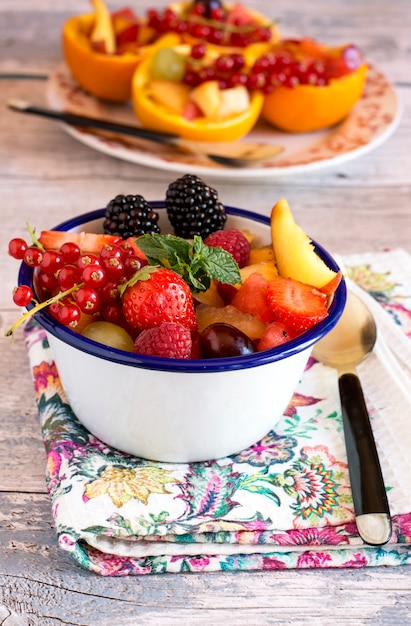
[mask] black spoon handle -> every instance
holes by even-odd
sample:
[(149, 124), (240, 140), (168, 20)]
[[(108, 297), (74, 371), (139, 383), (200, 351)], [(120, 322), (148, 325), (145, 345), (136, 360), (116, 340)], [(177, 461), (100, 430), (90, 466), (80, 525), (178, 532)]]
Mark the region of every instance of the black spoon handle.
[[(357, 525), (360, 533), (364, 540), (372, 545), (381, 545), (389, 540), (391, 533), (391, 520), (389, 506), (378, 454), (360, 382), (357, 376), (352, 373), (346, 373), (339, 377), (339, 385), (350, 478), (355, 513), (357, 518), (361, 516), (361, 520), (357, 520)], [(367, 527), (366, 537), (361, 533), (363, 526)], [(374, 537), (374, 526), (380, 526)], [(380, 530), (383, 524), (384, 529)]]
[(136, 137), (160, 143), (170, 143), (178, 141), (179, 136), (171, 133), (164, 133), (134, 126), (92, 118), (67, 112), (62, 112), (35, 105), (27, 104), (23, 106), (16, 106), (9, 102), (9, 108), (17, 112), (33, 114), (69, 124), (70, 125), (85, 127), (94, 128)]

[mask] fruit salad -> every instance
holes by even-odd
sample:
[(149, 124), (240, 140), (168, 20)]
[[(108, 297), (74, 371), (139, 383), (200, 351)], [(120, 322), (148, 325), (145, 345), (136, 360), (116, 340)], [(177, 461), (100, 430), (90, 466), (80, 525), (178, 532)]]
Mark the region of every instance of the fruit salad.
[(34, 292), (31, 286), (22, 284), (14, 290), (13, 299), (18, 306), (31, 307), (6, 334), (11, 334), (22, 321), (46, 308), (56, 321), (93, 340), (118, 349), (151, 356), (182, 359), (203, 359), (238, 356), (272, 348), (294, 339), (327, 317), (330, 303), (341, 279), (341, 272), (332, 271), (316, 253), (308, 235), (295, 223), (288, 202), (282, 197), (273, 207), (270, 220), (272, 244), (255, 247), (253, 233), (226, 227), (226, 213), (216, 191), (195, 175), (186, 174), (169, 185), (165, 198), (165, 208), (174, 233), (161, 234), (158, 222), (158, 214), (141, 195), (117, 195), (106, 206), (102, 233), (59, 231), (41, 231), (39, 238), (30, 228), (32, 243), (16, 237), (9, 242), (9, 254), (34, 270)]
[(62, 33), (63, 55), (74, 78), (83, 88), (99, 98), (113, 102), (124, 102), (130, 98), (132, 75), (139, 62), (163, 46), (172, 46), (187, 41), (191, 42), (206, 41), (215, 48), (227, 50), (245, 50), (254, 58), (265, 51), (271, 43), (278, 39), (276, 26), (260, 15), (238, 4), (226, 6), (217, 0), (205, 0), (186, 3), (175, 3), (163, 9), (150, 9), (141, 17), (130, 6), (112, 12), (103, 0), (91, 0), (94, 12), (75, 16), (65, 22)]

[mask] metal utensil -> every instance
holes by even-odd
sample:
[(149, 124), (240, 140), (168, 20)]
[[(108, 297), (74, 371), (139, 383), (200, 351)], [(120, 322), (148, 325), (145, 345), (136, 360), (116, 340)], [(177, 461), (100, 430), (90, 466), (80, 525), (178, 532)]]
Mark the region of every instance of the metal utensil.
[(372, 545), (382, 545), (389, 540), (392, 532), (390, 512), (381, 469), (374, 438), (360, 382), (355, 370), (356, 366), (372, 351), (377, 337), (377, 330), (373, 316), (359, 297), (349, 291), (344, 313), (335, 327), (327, 336), (317, 343), (313, 351), (313, 356), (325, 364), (337, 369), (339, 374), (339, 386), (350, 479), (358, 532), (366, 543)]
[(171, 133), (165, 133), (135, 126), (59, 111), (31, 104), (23, 100), (13, 99), (6, 104), (13, 111), (37, 115), (65, 123), (73, 126), (82, 127), (131, 136), (169, 146), (185, 153), (199, 155), (206, 157), (212, 161), (227, 167), (245, 167), (250, 166), (264, 159), (274, 156), (284, 150), (281, 146), (272, 144), (239, 142), (200, 142), (188, 140)]

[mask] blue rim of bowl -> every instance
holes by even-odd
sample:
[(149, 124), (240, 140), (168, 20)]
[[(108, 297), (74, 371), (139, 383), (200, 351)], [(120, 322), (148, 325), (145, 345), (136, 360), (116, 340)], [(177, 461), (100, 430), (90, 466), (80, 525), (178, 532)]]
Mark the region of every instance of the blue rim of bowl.
[[(342, 279), (333, 297), (327, 318), (295, 339), (277, 347), (249, 355), (214, 359), (193, 359), (187, 360), (145, 356), (111, 348), (91, 340), (60, 324), (44, 309), (38, 312), (34, 317), (44, 330), (63, 342), (79, 350), (99, 358), (128, 366), (161, 371), (193, 373), (208, 373), (251, 368), (264, 365), (287, 358), (311, 347), (335, 326), (344, 309), (346, 300), (346, 283)], [(66, 220), (52, 229), (60, 231), (69, 231), (89, 222), (103, 218), (105, 209), (97, 209)], [(269, 217), (243, 209), (225, 206), (226, 214), (232, 215), (270, 226)], [(312, 241), (317, 253), (331, 270), (337, 271), (340, 269), (336, 262), (322, 246)], [(22, 263), (18, 275), (18, 285), (32, 285), (33, 277), (33, 269)], [(153, 209), (165, 209), (164, 201), (150, 201)], [(35, 305), (30, 305), (26, 308), (30, 310)]]

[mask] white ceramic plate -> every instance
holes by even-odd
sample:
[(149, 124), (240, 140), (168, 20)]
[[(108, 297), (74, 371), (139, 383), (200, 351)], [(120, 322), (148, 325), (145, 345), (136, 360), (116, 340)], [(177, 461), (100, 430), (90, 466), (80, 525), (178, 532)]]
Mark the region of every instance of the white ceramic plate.
[[(310, 133), (293, 134), (281, 132), (262, 122), (249, 133), (246, 140), (267, 142), (281, 145), (285, 149), (276, 156), (265, 160), (252, 167), (238, 169), (220, 166), (200, 157), (183, 155), (165, 147), (127, 137), (103, 136), (67, 125), (62, 126), (75, 139), (95, 150), (126, 161), (149, 167), (182, 173), (189, 172), (200, 176), (207, 175), (219, 178), (257, 179), (299, 174), (318, 170), (359, 157), (381, 145), (396, 130), (400, 117), (400, 105), (394, 88), (381, 72), (370, 66), (363, 96), (345, 120), (331, 129)], [(46, 95), (49, 105), (55, 109), (131, 124), (138, 123), (132, 110), (131, 104), (115, 105), (104, 103), (83, 91), (74, 80), (66, 67), (62, 65), (55, 69), (48, 82)]]

